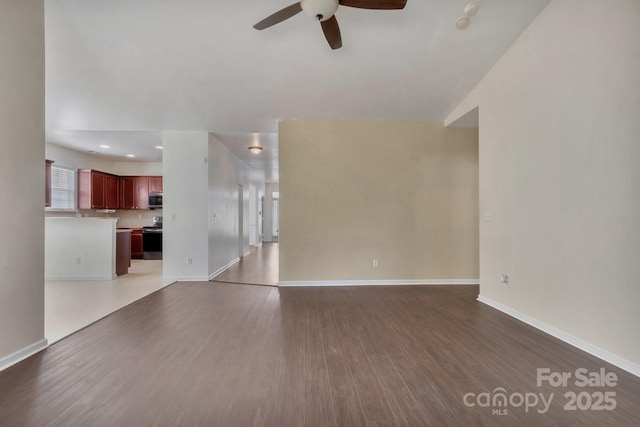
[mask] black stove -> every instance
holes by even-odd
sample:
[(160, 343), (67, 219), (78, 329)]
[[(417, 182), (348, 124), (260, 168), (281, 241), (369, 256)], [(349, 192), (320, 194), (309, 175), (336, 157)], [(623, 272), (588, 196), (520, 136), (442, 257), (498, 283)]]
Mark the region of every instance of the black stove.
[(153, 217), (153, 226), (142, 227), (143, 243), (143, 259), (148, 260), (162, 260), (162, 217)]

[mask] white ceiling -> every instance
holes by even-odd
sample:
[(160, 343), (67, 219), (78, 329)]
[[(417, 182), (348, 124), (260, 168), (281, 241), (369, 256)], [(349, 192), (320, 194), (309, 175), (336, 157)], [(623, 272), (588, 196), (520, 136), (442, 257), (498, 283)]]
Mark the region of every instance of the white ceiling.
[[(277, 122), (285, 118), (313, 118), (443, 120), (548, 3), (550, 0), (479, 0), (479, 12), (471, 18), (471, 25), (463, 31), (455, 29), (455, 21), (463, 15), (464, 0), (409, 0), (404, 11), (377, 11), (340, 7), (336, 13), (343, 39), (343, 48), (333, 52), (327, 45), (319, 24), (303, 13), (264, 31), (253, 30), (252, 24), (293, 2), (290, 0), (46, 0), (46, 106), (47, 140), (82, 150), (104, 151), (97, 146), (110, 140), (109, 155), (137, 154), (136, 160), (159, 161), (161, 153), (153, 147), (161, 142), (161, 130), (200, 130), (214, 132), (221, 141), (271, 180), (277, 180)], [(247, 147), (256, 139), (271, 147), (257, 158), (247, 158)]]

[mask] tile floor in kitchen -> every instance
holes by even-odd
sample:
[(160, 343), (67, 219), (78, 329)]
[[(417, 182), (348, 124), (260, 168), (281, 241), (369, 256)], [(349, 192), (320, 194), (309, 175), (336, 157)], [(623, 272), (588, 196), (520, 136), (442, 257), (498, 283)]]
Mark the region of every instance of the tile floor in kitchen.
[(45, 281), (45, 336), (50, 345), (87, 326), (121, 308), (172, 283), (162, 281), (162, 260), (132, 260), (128, 274), (120, 276), (115, 280), (109, 281)]

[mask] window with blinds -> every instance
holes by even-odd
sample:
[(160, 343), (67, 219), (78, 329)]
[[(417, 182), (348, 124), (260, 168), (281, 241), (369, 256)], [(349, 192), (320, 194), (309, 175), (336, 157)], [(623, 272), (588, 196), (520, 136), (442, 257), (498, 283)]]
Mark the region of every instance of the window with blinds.
[(53, 165), (51, 167), (51, 209), (62, 210), (76, 210), (76, 170)]

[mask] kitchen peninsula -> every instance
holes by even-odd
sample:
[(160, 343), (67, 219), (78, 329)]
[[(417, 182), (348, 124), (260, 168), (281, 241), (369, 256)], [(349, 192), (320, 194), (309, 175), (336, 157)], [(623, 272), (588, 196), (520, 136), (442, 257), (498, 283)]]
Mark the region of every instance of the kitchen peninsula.
[[(45, 280), (114, 280), (117, 274), (126, 274), (130, 257), (130, 229), (116, 229), (117, 218), (55, 217), (46, 217), (45, 222)], [(126, 260), (126, 265), (121, 262), (117, 266), (117, 259)], [(117, 233), (128, 235), (117, 239)]]

